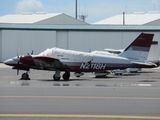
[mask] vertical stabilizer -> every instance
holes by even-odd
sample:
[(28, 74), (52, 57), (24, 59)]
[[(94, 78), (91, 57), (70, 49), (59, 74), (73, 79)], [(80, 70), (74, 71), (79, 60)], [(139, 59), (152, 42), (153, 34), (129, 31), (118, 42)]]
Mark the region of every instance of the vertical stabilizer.
[(143, 61), (147, 60), (149, 51), (151, 46), (154, 34), (142, 33), (126, 48), (120, 55), (120, 56), (125, 57), (131, 59), (137, 60), (142, 62)]

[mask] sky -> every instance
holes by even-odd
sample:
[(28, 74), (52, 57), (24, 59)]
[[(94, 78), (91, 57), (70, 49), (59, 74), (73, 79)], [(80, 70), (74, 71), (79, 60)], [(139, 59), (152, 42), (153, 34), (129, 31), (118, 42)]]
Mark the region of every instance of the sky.
[[(135, 12), (146, 12), (146, 13), (150, 11), (160, 11), (160, 0), (77, 0), (78, 12), (77, 10), (78, 15), (85, 15), (86, 17), (86, 22), (91, 23), (97, 22), (104, 19), (120, 14), (122, 14), (124, 12), (127, 14), (131, 14)], [(20, 14), (23, 12), (34, 12), (32, 13), (38, 12), (57, 13), (64, 13), (70, 16), (75, 17), (75, 0), (0, 0), (0, 16), (3, 16), (9, 14)]]

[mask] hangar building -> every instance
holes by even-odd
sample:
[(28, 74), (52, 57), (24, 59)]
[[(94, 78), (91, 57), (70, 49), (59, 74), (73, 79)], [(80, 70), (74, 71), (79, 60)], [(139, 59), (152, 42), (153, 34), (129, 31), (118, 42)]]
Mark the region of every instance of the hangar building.
[(95, 50), (104, 50), (105, 48), (122, 49), (126, 47), (142, 32), (153, 33), (155, 34), (154, 39), (160, 42), (160, 24), (159, 26), (155, 25), (129, 25), (131, 26), (123, 25), (55, 25), (33, 24), (7, 24), (1, 23), (0, 26), (0, 61), (2, 62), (7, 59), (13, 57), (17, 55), (17, 53), (20, 55), (24, 54), (31, 53), (32, 50), (34, 50), (34, 54), (38, 54), (48, 48), (57, 47), (74, 50), (83, 51), (87, 52)]
[[(87, 52), (95, 50), (104, 50), (105, 48), (122, 49), (126, 47), (142, 32), (153, 33), (155, 34), (154, 39), (160, 42), (160, 25), (92, 25), (88, 24), (76, 19), (64, 14), (59, 14), (61, 15), (43, 18), (39, 18), (35, 20), (34, 17), (30, 21), (29, 19), (31, 16), (28, 18), (28, 22), (24, 22), (27, 19), (20, 20), (17, 24), (15, 19), (23, 19), (21, 18), (16, 18), (7, 22), (4, 22), (8, 20), (2, 21), (1, 16), (0, 19), (0, 63), (7, 59), (15, 56), (30, 53), (33, 49), (34, 54), (38, 54), (48, 48), (57, 47), (74, 50), (82, 51)], [(64, 17), (59, 17), (62, 15)], [(23, 21), (21, 24), (20, 21)]]

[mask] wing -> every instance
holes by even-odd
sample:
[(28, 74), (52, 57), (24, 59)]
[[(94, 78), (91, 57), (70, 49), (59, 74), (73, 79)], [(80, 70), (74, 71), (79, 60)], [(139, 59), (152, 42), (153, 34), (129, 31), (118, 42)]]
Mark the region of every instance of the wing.
[(43, 56), (39, 56), (37, 57), (33, 57), (33, 59), (36, 65), (42, 69), (45, 70), (53, 70), (57, 69), (62, 70), (66, 70), (70, 69), (68, 66), (63, 63), (58, 59), (50, 57)]

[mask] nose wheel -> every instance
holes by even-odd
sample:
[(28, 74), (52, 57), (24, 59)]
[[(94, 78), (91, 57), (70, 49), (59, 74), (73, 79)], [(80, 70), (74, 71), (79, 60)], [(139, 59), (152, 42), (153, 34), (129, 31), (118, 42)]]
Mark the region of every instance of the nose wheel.
[(23, 73), (21, 77), (21, 80), (30, 80), (28, 73)]

